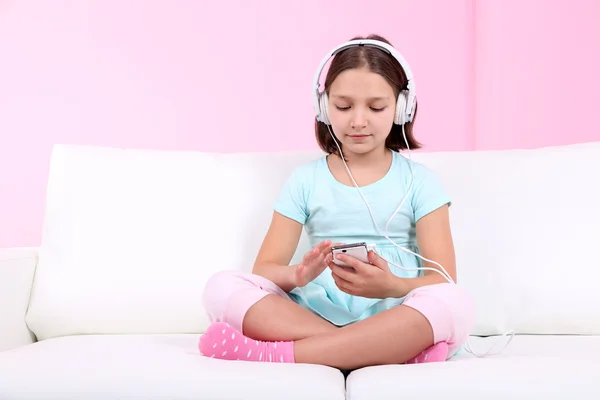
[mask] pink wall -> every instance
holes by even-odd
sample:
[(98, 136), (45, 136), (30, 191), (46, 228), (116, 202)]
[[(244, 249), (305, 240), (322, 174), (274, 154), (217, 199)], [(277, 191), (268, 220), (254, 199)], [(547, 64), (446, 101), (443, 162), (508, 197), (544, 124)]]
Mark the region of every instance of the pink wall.
[(576, 142), (600, 141), (600, 125), (597, 120), (600, 103), (600, 24), (600, 2), (595, 0), (476, 0), (475, 57), (475, 106), (472, 114), (475, 120), (475, 149), (496, 149), (568, 144)]
[(314, 149), (311, 80), (320, 58), (333, 46), (357, 34), (380, 33), (389, 38), (409, 60), (418, 81), (420, 106), (416, 133), (428, 150), (525, 147), (600, 139), (591, 108), (599, 103), (600, 84), (594, 73), (600, 66), (600, 53), (595, 43), (600, 31), (593, 22), (600, 14), (600, 3), (590, 1), (458, 0), (373, 0), (371, 8), (356, 0), (306, 0), (295, 2), (233, 0), (224, 2), (115, 0), (67, 1), (0, 1), (0, 247), (39, 245), (49, 157), (54, 142), (142, 148), (236, 151)]

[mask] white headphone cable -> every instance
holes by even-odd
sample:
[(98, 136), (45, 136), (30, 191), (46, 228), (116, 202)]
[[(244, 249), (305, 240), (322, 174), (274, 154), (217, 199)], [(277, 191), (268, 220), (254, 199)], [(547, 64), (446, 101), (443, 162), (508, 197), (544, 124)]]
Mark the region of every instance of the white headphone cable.
[[(387, 240), (400, 249), (430, 263), (437, 265), (441, 270), (434, 268), (427, 267), (407, 268), (396, 264), (386, 259), (376, 252), (377, 255), (387, 262), (403, 270), (409, 271), (420, 270), (432, 270), (442, 275), (449, 283), (456, 284), (446, 271), (443, 266), (436, 262), (428, 259), (410, 250), (395, 243), (389, 236), (389, 224), (402, 207), (412, 189), (414, 182), (414, 171), (412, 165), (412, 160), (410, 148), (406, 136), (404, 125), (401, 124), (403, 135), (409, 156), (409, 166), (411, 173), (411, 183), (405, 195), (400, 204), (387, 223), (385, 232), (382, 231), (376, 221), (371, 208), (362, 191), (353, 176), (345, 160), (340, 146), (331, 129), (329, 124), (326, 124), (332, 138), (340, 154), (340, 157), (353, 183), (367, 207), (373, 223), (379, 232), (383, 234)], [(486, 352), (482, 355), (473, 351), (469, 343), (469, 339), (466, 340), (465, 345), (466, 351), (478, 357), (484, 357), (488, 355), (496, 355), (501, 354), (506, 347), (510, 344), (515, 334), (515, 330), (510, 330), (501, 336), (502, 338), (511, 333), (511, 336), (500, 352), (494, 353), (490, 353), (495, 346), (494, 345)]]
[[(359, 186), (355, 180), (345, 160), (340, 146), (328, 124), (327, 126), (340, 154), (340, 156), (353, 183), (367, 207), (373, 222), (379, 233), (384, 235), (384, 237), (394, 245), (400, 249), (424, 260), (436, 265), (441, 268), (441, 271), (435, 268), (426, 267), (406, 268), (389, 261), (382, 257), (387, 262), (399, 268), (407, 271), (424, 270), (432, 270), (442, 275), (450, 283), (455, 283), (444, 268), (443, 266), (436, 262), (428, 259), (410, 250), (395, 243), (389, 236), (389, 224), (401, 208), (406, 200), (411, 190), (414, 183), (414, 173), (411, 161), (409, 164), (412, 176), (410, 186), (400, 204), (387, 223), (385, 232), (380, 228), (376, 221), (371, 208), (368, 202), (364, 196)], [(405, 142), (407, 143), (406, 137), (404, 133), (404, 126), (402, 125)], [(410, 149), (409, 151), (409, 159), (410, 157)]]

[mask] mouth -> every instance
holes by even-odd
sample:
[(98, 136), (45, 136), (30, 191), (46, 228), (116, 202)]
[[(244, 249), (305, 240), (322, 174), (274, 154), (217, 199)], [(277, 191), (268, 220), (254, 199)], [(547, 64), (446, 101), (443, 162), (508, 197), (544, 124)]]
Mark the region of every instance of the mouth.
[(363, 135), (348, 135), (348, 137), (355, 141), (358, 141), (363, 140), (369, 137), (370, 135), (365, 134)]

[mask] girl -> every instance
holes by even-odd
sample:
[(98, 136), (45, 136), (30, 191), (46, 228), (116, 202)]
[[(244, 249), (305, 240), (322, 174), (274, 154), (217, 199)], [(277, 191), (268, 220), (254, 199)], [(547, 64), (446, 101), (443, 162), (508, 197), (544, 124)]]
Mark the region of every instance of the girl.
[[(374, 365), (444, 361), (454, 355), (465, 341), (474, 325), (474, 305), (470, 296), (456, 284), (455, 257), (449, 221), (450, 200), (434, 173), (422, 165), (400, 155), (398, 151), (421, 147), (412, 135), (416, 105), (404, 102), (410, 77), (408, 65), (402, 65), (390, 52), (376, 46), (353, 45), (340, 50), (333, 58), (325, 82), (325, 93), (317, 104), (316, 138), (326, 156), (297, 168), (290, 176), (275, 204), (271, 223), (254, 265), (252, 274), (227, 271), (212, 275), (205, 287), (204, 304), (212, 323), (198, 343), (203, 356), (231, 360), (320, 364), (348, 370)], [(333, 262), (331, 248), (334, 243), (370, 242), (376, 244), (377, 252), (368, 251), (369, 264), (350, 257), (338, 257), (352, 268), (341, 267)], [(289, 265), (304, 226), (313, 246), (298, 265)], [(367, 38), (393, 49), (386, 39), (373, 35)], [(449, 283), (436, 264), (442, 267), (452, 279)], [(403, 251), (386, 238), (410, 251)], [(398, 210), (398, 203), (406, 196), (406, 200)]]

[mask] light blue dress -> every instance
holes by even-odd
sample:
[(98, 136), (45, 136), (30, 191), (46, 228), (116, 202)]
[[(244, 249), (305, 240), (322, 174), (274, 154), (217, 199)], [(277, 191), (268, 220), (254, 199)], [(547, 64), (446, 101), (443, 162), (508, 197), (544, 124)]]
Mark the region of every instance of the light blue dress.
[[(355, 187), (342, 184), (334, 178), (328, 166), (326, 156), (297, 167), (288, 179), (274, 205), (275, 211), (303, 224), (312, 246), (323, 240), (345, 243), (364, 242), (376, 244), (378, 253), (386, 259), (406, 268), (413, 268), (423, 266), (419, 258), (396, 247), (380, 234), (371, 219), (366, 205)], [(415, 179), (411, 193), (389, 226), (388, 236), (401, 246), (418, 253), (415, 227), (416, 221), (445, 204), (451, 205), (451, 201), (434, 172), (419, 163), (411, 161), (394, 150), (390, 169), (382, 179), (361, 189), (372, 210), (379, 227), (384, 230), (388, 221), (404, 197), (412, 180), (409, 163), (412, 163)], [(363, 319), (403, 303), (405, 298), (372, 299), (348, 295), (337, 288), (328, 268), (323, 273), (306, 286), (293, 289), (289, 294), (299, 304), (338, 326), (343, 326)], [(389, 264), (391, 271), (399, 277), (416, 277), (422, 275), (422, 271), (406, 271)]]

